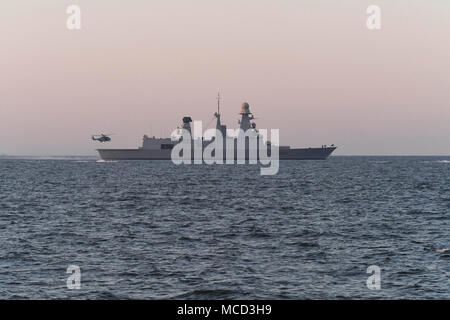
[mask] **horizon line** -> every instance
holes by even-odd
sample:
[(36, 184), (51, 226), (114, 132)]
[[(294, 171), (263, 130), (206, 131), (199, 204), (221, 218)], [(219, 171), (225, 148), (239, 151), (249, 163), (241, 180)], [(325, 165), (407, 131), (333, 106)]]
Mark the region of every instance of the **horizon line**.
[[(339, 154), (337, 155), (331, 155), (328, 157), (450, 157), (450, 154)], [(0, 158), (16, 158), (23, 157), (21, 158), (32, 157), (63, 157), (61, 158), (68, 157), (66, 158), (73, 157), (84, 157), (99, 158), (99, 156), (90, 154), (91, 155), (75, 154), (27, 154), (23, 155), (19, 154), (0, 154)]]

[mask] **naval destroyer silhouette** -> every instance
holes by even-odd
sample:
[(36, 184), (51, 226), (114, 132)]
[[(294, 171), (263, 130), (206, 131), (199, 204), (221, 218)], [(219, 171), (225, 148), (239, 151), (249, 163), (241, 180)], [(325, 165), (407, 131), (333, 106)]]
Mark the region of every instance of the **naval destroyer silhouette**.
[[(172, 150), (176, 144), (182, 141), (181, 137), (175, 138), (163, 138), (149, 137), (144, 134), (142, 146), (136, 149), (97, 149), (101, 159), (106, 160), (172, 160)], [(333, 145), (329, 146), (324, 145), (320, 147), (298, 148), (292, 148), (289, 146), (278, 146), (279, 160), (325, 160), (337, 147)], [(254, 119), (255, 119), (250, 110), (249, 104), (245, 102), (242, 105), (240, 114), (241, 118), (239, 122), (240, 128), (243, 132), (253, 131), (257, 137), (259, 136)], [(218, 95), (218, 100), (217, 111), (214, 115), (216, 119), (216, 130), (222, 134), (228, 141), (230, 138), (227, 134), (227, 127), (221, 123), (220, 116), (220, 96)], [(183, 123), (181, 129), (191, 133), (191, 127), (192, 118), (187, 116), (183, 118)], [(236, 139), (231, 137), (234, 141), (234, 160), (238, 155)], [(203, 149), (215, 139), (208, 140), (202, 140), (201, 144)], [(248, 160), (250, 156), (247, 149), (244, 157)], [(266, 143), (270, 145), (270, 140)], [(225, 150), (224, 152), (224, 160), (225, 158)]]

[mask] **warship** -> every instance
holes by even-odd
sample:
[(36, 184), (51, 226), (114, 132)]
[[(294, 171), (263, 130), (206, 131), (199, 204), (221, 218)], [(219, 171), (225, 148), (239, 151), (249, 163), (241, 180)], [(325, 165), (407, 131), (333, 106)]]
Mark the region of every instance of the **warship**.
[[(99, 155), (102, 160), (171, 160), (172, 150), (176, 144), (182, 142), (182, 137), (158, 138), (144, 135), (141, 147), (133, 149), (97, 149)], [(279, 160), (325, 160), (337, 147), (333, 145), (329, 146), (323, 144), (321, 147), (293, 148), (286, 146), (278, 146), (279, 156)], [(241, 118), (238, 122), (243, 132), (253, 131), (258, 139), (259, 134), (254, 121), (255, 118), (250, 110), (249, 104), (245, 102), (242, 105), (240, 114)], [(236, 159), (238, 154), (237, 149), (236, 139), (227, 135), (227, 126), (222, 124), (220, 118), (220, 96), (218, 96), (217, 112), (213, 113), (216, 119), (216, 129), (228, 140), (232, 139), (234, 144), (234, 159)], [(191, 128), (190, 124), (192, 120), (190, 116), (184, 117), (181, 129), (191, 133)], [(208, 141), (201, 138), (201, 145), (203, 149), (214, 140), (214, 137)], [(246, 151), (245, 156), (248, 160), (248, 148), (246, 145)], [(271, 141), (266, 141), (269, 146)], [(267, 155), (270, 155), (270, 149)]]

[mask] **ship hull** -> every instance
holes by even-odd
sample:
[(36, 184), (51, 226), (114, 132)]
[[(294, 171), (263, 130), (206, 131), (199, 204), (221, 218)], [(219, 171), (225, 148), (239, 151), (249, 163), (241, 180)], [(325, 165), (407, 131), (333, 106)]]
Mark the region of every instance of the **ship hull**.
[[(171, 150), (157, 150), (135, 149), (96, 149), (99, 153), (100, 158), (104, 160), (171, 160)], [(299, 148), (283, 150), (280, 150), (279, 155), (279, 160), (325, 160), (337, 147), (324, 147), (322, 148)]]

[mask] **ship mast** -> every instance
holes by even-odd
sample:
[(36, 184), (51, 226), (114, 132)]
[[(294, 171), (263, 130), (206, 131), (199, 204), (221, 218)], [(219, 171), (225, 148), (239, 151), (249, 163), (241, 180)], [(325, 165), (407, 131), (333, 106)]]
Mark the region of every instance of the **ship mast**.
[(220, 92), (218, 92), (217, 98), (216, 98), (218, 102), (217, 101), (218, 111), (217, 113), (220, 117)]
[(213, 115), (216, 117), (217, 121), (216, 126), (216, 130), (218, 130), (223, 134), (221, 135), (225, 138), (227, 137), (226, 132), (226, 125), (222, 125), (220, 119), (220, 104), (221, 96), (220, 98), (220, 93), (219, 91), (216, 100), (217, 98), (217, 112)]
[(221, 96), (220, 98), (220, 93), (219, 91), (216, 100), (217, 98), (217, 112), (214, 114), (217, 119), (216, 128), (216, 129), (221, 130), (220, 113), (220, 102)]

